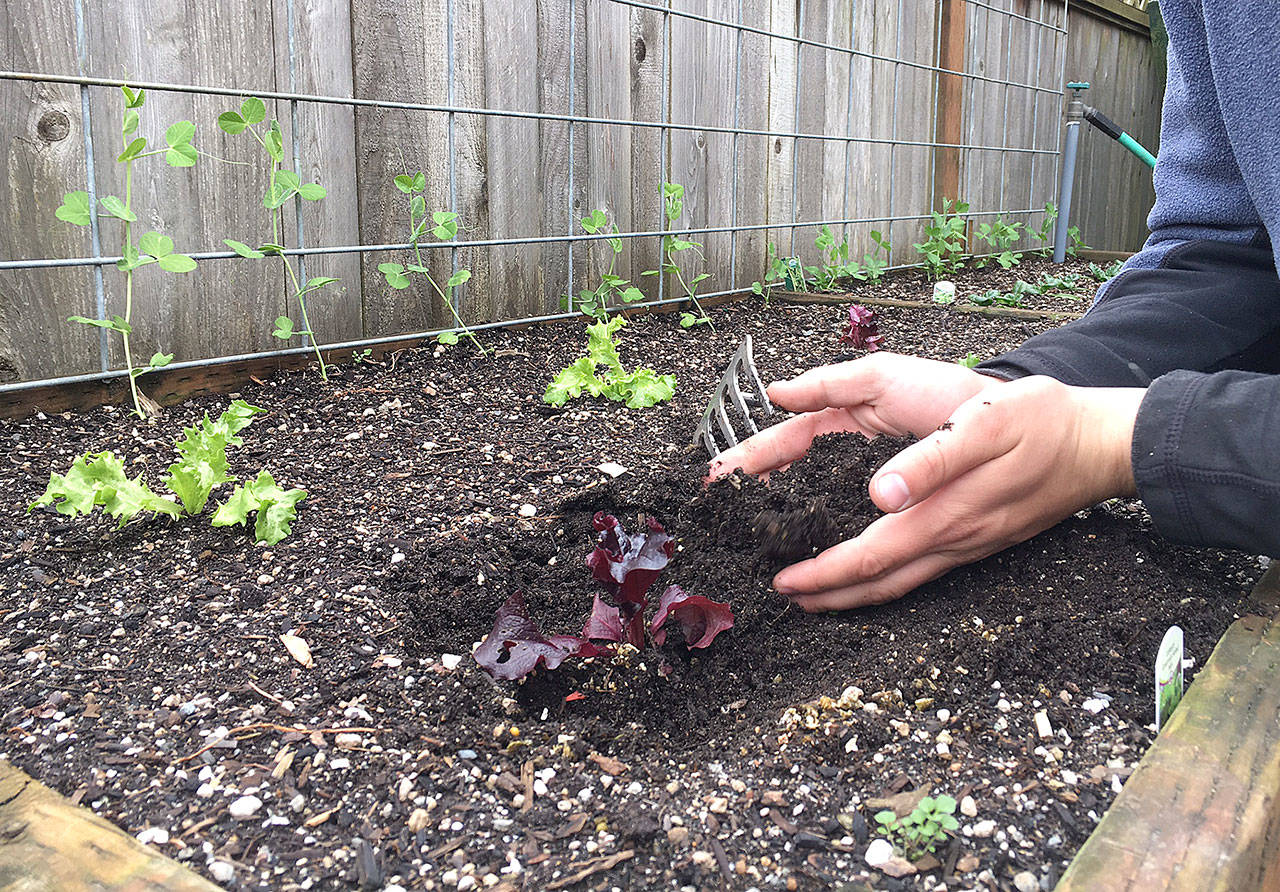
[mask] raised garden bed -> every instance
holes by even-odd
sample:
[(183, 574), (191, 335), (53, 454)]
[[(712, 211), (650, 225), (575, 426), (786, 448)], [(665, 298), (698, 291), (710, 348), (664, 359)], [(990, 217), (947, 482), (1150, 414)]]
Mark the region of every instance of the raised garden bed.
[[(346, 368), (330, 386), (298, 372), (243, 388), (237, 395), (268, 410), (233, 456), (233, 474), (269, 464), (283, 483), (308, 489), (293, 536), (268, 549), (202, 519), (115, 524), (36, 512), (10, 527), (0, 544), (4, 736), (0, 756), (131, 833), (164, 829), (163, 851), (222, 881), (273, 888), (464, 887), (506, 883), (526, 888), (827, 887), (846, 881), (890, 889), (1056, 880), (1150, 742), (1150, 664), (1163, 629), (1177, 621), (1188, 633), (1189, 654), (1201, 663), (1238, 611), (1259, 570), (1246, 556), (1177, 548), (1156, 537), (1134, 505), (1100, 508), (884, 608), (804, 617), (773, 596), (751, 527), (766, 498), (830, 493), (839, 523), (866, 520), (865, 479), (884, 448), (833, 440), (781, 478), (771, 497), (748, 480), (701, 490), (702, 456), (686, 447), (703, 402), (731, 350), (750, 332), (765, 380), (788, 376), (834, 356), (843, 307), (774, 305), (714, 309), (715, 331), (681, 332), (674, 317), (637, 318), (623, 333), (623, 358), (679, 377), (675, 401), (641, 413), (584, 401), (553, 411), (539, 400), (548, 379), (582, 349), (578, 323), (487, 335), (495, 357), (483, 363), (461, 346), (438, 356), (425, 348)], [(575, 663), (519, 686), (493, 683), (468, 657), (505, 597), (520, 588), (548, 633), (580, 629), (593, 588), (583, 564), (597, 510), (658, 516), (681, 545), (661, 580), (732, 603), (737, 623), (708, 650), (689, 654), (677, 639), (627, 660)], [(13, 443), (3, 500), (14, 518), (78, 452), (111, 448), (154, 480), (172, 457), (165, 446), (203, 412), (223, 409), (228, 398), (202, 397), (141, 425), (119, 409), (0, 422), (0, 436)], [(962, 828), (922, 873), (893, 880), (863, 862), (875, 800), (930, 789), (962, 800)], [(1054, 322), (885, 307), (879, 313), (888, 348), (947, 360), (1008, 349)], [(289, 631), (307, 640), (315, 665), (304, 669), (278, 639)], [(615, 479), (598, 468), (607, 461), (628, 469)], [(1043, 711), (1052, 731), (1041, 739), (1035, 717)]]

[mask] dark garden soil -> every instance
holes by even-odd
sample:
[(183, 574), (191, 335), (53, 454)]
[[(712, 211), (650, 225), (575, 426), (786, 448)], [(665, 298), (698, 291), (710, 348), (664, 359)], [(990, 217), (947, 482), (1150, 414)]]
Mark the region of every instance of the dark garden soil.
[[(0, 423), (7, 454), (0, 505), (12, 522), (0, 534), (0, 756), (228, 888), (927, 889), (1051, 885), (1151, 741), (1151, 664), (1161, 634), (1178, 622), (1199, 665), (1235, 615), (1260, 569), (1253, 558), (1166, 544), (1132, 504), (1091, 510), (1008, 552), (955, 572), (890, 605), (839, 614), (804, 616), (768, 589), (785, 519), (806, 521), (819, 546), (853, 534), (876, 515), (865, 496), (866, 476), (902, 443), (830, 437), (769, 485), (731, 477), (703, 490), (704, 457), (686, 446), (711, 388), (743, 334), (752, 333), (763, 378), (787, 377), (836, 356), (844, 306), (728, 305), (712, 312), (716, 330), (681, 331), (674, 316), (637, 318), (621, 332), (623, 361), (677, 374), (673, 403), (639, 413), (585, 399), (554, 410), (539, 399), (552, 374), (584, 349), (581, 323), (486, 334), (487, 361), (462, 347), (404, 351), (379, 364), (346, 365), (327, 386), (312, 374), (286, 374), (236, 394), (267, 410), (232, 453), (232, 472), (247, 478), (265, 465), (283, 485), (308, 489), (291, 538), (259, 548), (240, 528), (212, 529), (207, 518), (113, 522), (24, 509), (78, 452), (112, 449), (156, 487), (182, 426), (225, 407), (229, 397), (200, 398), (142, 424), (117, 409)], [(688, 653), (675, 633), (663, 647), (567, 665), (519, 684), (493, 682), (469, 657), (503, 600), (520, 589), (546, 634), (579, 631), (595, 590), (583, 562), (592, 544), (591, 514), (604, 508), (632, 527), (643, 514), (660, 518), (679, 545), (660, 582), (732, 603), (737, 622), (707, 649)], [(888, 348), (947, 360), (1008, 349), (1051, 324), (930, 310), (879, 310)], [(961, 830), (899, 880), (865, 864), (869, 822), (888, 796), (901, 810), (929, 790), (961, 800)], [(314, 665), (304, 668), (280, 640), (288, 632), (307, 642)]]

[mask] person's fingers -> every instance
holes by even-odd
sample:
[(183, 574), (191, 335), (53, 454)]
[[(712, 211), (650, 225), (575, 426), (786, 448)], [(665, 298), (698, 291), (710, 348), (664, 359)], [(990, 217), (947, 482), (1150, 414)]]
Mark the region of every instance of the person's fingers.
[(894, 369), (904, 357), (889, 353), (878, 352), (856, 360), (823, 366), (807, 371), (792, 379), (775, 382), (767, 387), (769, 398), (779, 406), (795, 412), (813, 412), (830, 407), (844, 407), (874, 402), (881, 397)]
[(886, 603), (902, 596), (920, 586), (941, 576), (958, 565), (959, 561), (945, 555), (930, 554), (913, 561), (876, 579), (814, 594), (793, 595), (789, 599), (801, 609), (809, 613), (856, 608)]
[(992, 400), (979, 395), (962, 404), (953, 414), (950, 423), (892, 457), (873, 475), (869, 489), (873, 501), (885, 512), (899, 512), (923, 501), (939, 489), (977, 467), (1003, 455), (1014, 447), (1018, 440), (1007, 421), (1009, 412), (998, 400)]
[(838, 409), (829, 409), (823, 411), (798, 415), (770, 427), (723, 452), (710, 462), (709, 476), (714, 479), (740, 468), (745, 473), (757, 475), (780, 468), (797, 460), (806, 454), (814, 438), (827, 433), (857, 431), (867, 433), (848, 412)]

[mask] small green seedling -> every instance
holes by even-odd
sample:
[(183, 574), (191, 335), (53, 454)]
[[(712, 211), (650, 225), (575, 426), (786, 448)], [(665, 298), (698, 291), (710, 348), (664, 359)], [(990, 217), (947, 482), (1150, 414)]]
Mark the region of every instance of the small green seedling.
[(1096, 263), (1091, 262), (1088, 267), (1090, 275), (1100, 283), (1105, 283), (1119, 274), (1123, 266), (1123, 260), (1116, 260), (1104, 267)]
[[(674, 275), (684, 295), (690, 302), (696, 312), (681, 312), (679, 325), (686, 329), (706, 324), (714, 331), (714, 326), (697, 299), (697, 285), (711, 277), (709, 273), (699, 273), (686, 281), (684, 271), (677, 261), (679, 256), (688, 252), (699, 259), (705, 259), (702, 253), (702, 244), (681, 238), (674, 234), (663, 235), (662, 250), (662, 261), (660, 269), (643, 271), (642, 276), (653, 276), (665, 273)], [(681, 184), (668, 182), (663, 184), (664, 212), (668, 230), (674, 230), (683, 213), (685, 189)]]
[[(228, 472), (227, 447), (244, 445), (238, 433), (251, 423), (254, 416), (265, 411), (238, 399), (214, 421), (206, 413), (201, 423), (184, 429), (184, 437), (174, 445), (180, 458), (169, 466), (162, 481), (181, 503), (154, 493), (141, 477), (127, 478), (122, 460), (109, 451), (77, 456), (65, 476), (52, 473), (45, 493), (28, 507), (28, 511), (49, 505), (65, 516), (89, 515), (98, 506), (118, 521), (117, 530), (142, 513), (176, 518), (202, 513), (215, 487), (236, 480)], [(257, 511), (256, 540), (271, 545), (288, 535), (296, 515), (295, 505), (308, 495), (303, 489), (280, 490), (264, 469), (247, 489), (237, 486), (228, 502), (218, 508), (212, 522), (216, 527), (244, 521), (249, 511)]]
[[(595, 288), (584, 288), (579, 291), (576, 310), (599, 321), (605, 319), (610, 308), (635, 303), (644, 299), (644, 294), (626, 278), (616, 274), (617, 262), (623, 251), (622, 239), (617, 236), (618, 228), (609, 221), (607, 214), (603, 209), (596, 209), (579, 221), (583, 231), (592, 235), (609, 234), (603, 241), (609, 252), (607, 268), (598, 255), (595, 242), (588, 243), (588, 264), (595, 266), (598, 278)], [(561, 300), (561, 309), (569, 310), (570, 298), (566, 294)]]
[(931, 213), (930, 221), (924, 227), (925, 240), (912, 245), (921, 256), (926, 270), (931, 280), (936, 281), (963, 268), (966, 244), (966, 221), (964, 216), (969, 210), (969, 203), (957, 200), (954, 204), (944, 197), (941, 212), (935, 211)]
[(219, 115), (217, 122), (220, 129), (232, 136), (247, 134), (261, 146), (266, 156), (266, 188), (262, 202), (271, 223), (271, 240), (254, 248), (241, 241), (228, 238), (222, 241), (237, 254), (247, 259), (261, 259), (268, 256), (279, 257), (292, 285), (294, 298), (298, 303), (302, 327), (298, 328), (289, 316), (278, 316), (274, 322), (273, 336), (282, 341), (301, 336), (310, 337), (322, 379), (328, 380), (327, 367), (319, 346), (319, 340), (310, 322), (307, 304), (310, 295), (339, 281), (332, 277), (312, 277), (303, 285), (288, 256), (283, 241), (285, 204), (296, 197), (316, 203), (326, 196), (326, 190), (317, 183), (302, 182), (300, 174), (282, 167), (285, 158), (282, 131), (278, 119), (266, 124), (266, 104), (258, 97), (247, 97), (237, 110), (227, 111)]
[(1054, 229), (1058, 214), (1058, 210), (1055, 204), (1050, 201), (1044, 206), (1044, 217), (1039, 228), (1035, 229), (1028, 228), (1028, 234), (1043, 246), (1038, 253), (1044, 257), (1050, 257), (1052, 253), (1054, 237)]
[(367, 348), (361, 351), (352, 351), (352, 360), (355, 365), (373, 362), (372, 357), (372, 348)]
[(935, 850), (938, 845), (946, 836), (946, 832), (958, 829), (959, 825), (954, 815), (957, 805), (956, 800), (952, 796), (942, 795), (935, 797), (925, 797), (909, 815), (899, 819), (892, 810), (880, 811), (873, 817), (896, 848), (908, 860), (914, 861)]
[(1012, 246), (1022, 235), (1022, 223), (1007, 223), (1003, 217), (999, 217), (992, 223), (983, 223), (978, 226), (975, 233), (977, 239), (986, 243), (994, 253), (992, 257), (981, 258), (977, 263), (978, 268), (985, 268), (989, 260), (993, 260), (1006, 270), (1021, 263), (1021, 254), (1011, 251)]
[(769, 303), (771, 292), (779, 287), (789, 287), (790, 269), (788, 259), (779, 257), (776, 245), (771, 242), (767, 245), (766, 269), (763, 281), (756, 281), (752, 283), (752, 292), (764, 298), (765, 304)]
[[(170, 353), (156, 352), (145, 366), (138, 367), (134, 364), (130, 340), (133, 333), (132, 318), (135, 271), (153, 264), (165, 272), (184, 274), (196, 269), (197, 263), (190, 256), (175, 251), (172, 239), (158, 232), (147, 231), (134, 241), (134, 225), (139, 219), (133, 204), (134, 164), (141, 159), (161, 155), (172, 168), (192, 167), (201, 153), (192, 144), (196, 125), (184, 120), (171, 125), (164, 133), (165, 148), (148, 149), (148, 138), (137, 135), (141, 124), (141, 113), (146, 97), (144, 90), (134, 90), (125, 85), (122, 89), (125, 104), (121, 126), (122, 151), (115, 160), (124, 165), (125, 194), (123, 199), (113, 195), (103, 196), (98, 202), (101, 213), (120, 221), (123, 228), (121, 258), (116, 267), (125, 274), (125, 315), (114, 315), (107, 319), (94, 319), (78, 315), (69, 316), (67, 321), (107, 329), (121, 336), (135, 414), (142, 419), (145, 415), (136, 382), (141, 375), (170, 364), (174, 356)], [(89, 226), (94, 213), (87, 191), (75, 191), (64, 194), (62, 205), (55, 212), (56, 218), (75, 225)]]
[(1019, 279), (1011, 292), (1003, 292), (998, 289), (991, 289), (968, 298), (971, 303), (980, 306), (994, 306), (1021, 307), (1024, 297), (1031, 295), (1038, 295), (1043, 292), (1039, 286)]
[(1159, 648), (1155, 666), (1155, 702), (1157, 731), (1163, 727), (1180, 702), (1184, 691), (1183, 663), (1184, 651), (1184, 637), (1181, 628), (1175, 625), (1168, 629)]
[(972, 369), (976, 367), (982, 360), (981, 356), (973, 352), (968, 352), (966, 356), (957, 361), (958, 363), (966, 368)]
[[(411, 275), (421, 275), (436, 293), (443, 304), (452, 314), (458, 328), (483, 356), (488, 353), (461, 318), (455, 306), (454, 291), (472, 278), (469, 269), (459, 269), (451, 275), (442, 288), (423, 262), (420, 244), (429, 232), (440, 242), (453, 241), (459, 229), (459, 214), (452, 212), (436, 211), (428, 215), (424, 194), (427, 187), (426, 174), (420, 171), (412, 175), (402, 174), (395, 177), (394, 184), (399, 191), (408, 197), (410, 213), (410, 241), (416, 262), (407, 265), (394, 262), (382, 262), (377, 267), (390, 287), (397, 290), (408, 289), (411, 284)], [(437, 342), (445, 346), (451, 346), (460, 342), (456, 332), (446, 330), (437, 337)]]
[(674, 395), (676, 380), (671, 374), (660, 375), (647, 367), (628, 372), (623, 369), (618, 351), (617, 331), (626, 325), (625, 317), (620, 315), (587, 325), (588, 341), (587, 354), (559, 372), (544, 393), (544, 402), (557, 407), (586, 393), (593, 397), (602, 397), (626, 404), (628, 408), (646, 408), (669, 399)]

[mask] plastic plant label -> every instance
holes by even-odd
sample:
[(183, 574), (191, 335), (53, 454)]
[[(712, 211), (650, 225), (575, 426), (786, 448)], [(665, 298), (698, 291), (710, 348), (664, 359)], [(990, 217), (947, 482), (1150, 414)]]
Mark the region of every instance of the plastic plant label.
[(1155, 701), (1157, 730), (1161, 729), (1182, 698), (1184, 688), (1183, 671), (1183, 656), (1184, 650), (1183, 631), (1176, 625), (1169, 628), (1164, 637), (1158, 652), (1155, 667)]
[(947, 281), (940, 281), (934, 284), (932, 299), (935, 304), (944, 305), (948, 305), (954, 303), (956, 294), (956, 287), (954, 283)]
[(786, 260), (786, 267), (787, 271), (784, 276), (784, 285), (787, 290), (792, 291), (801, 291), (805, 290), (805, 282), (803, 268), (798, 258), (793, 257)]

